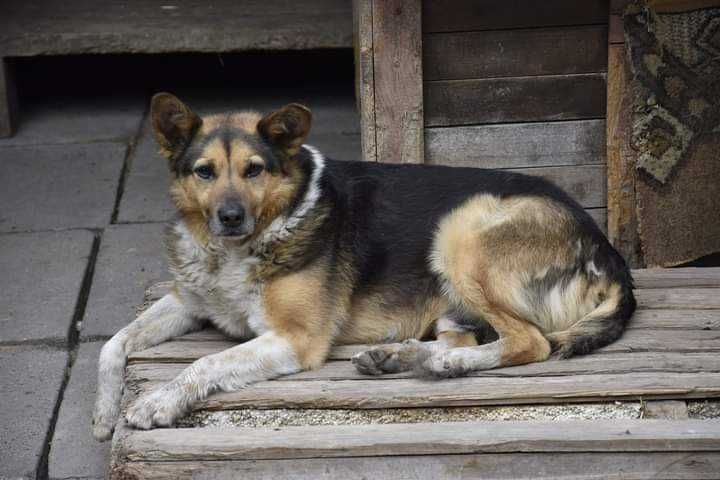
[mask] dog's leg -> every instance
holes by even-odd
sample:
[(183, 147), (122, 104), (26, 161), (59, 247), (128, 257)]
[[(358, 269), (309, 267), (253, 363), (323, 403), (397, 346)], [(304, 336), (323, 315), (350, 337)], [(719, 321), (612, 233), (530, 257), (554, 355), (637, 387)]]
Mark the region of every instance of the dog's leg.
[(395, 373), (412, 370), (431, 356), (452, 348), (474, 346), (478, 344), (474, 332), (468, 330), (455, 323), (450, 316), (444, 316), (436, 322), (435, 329), (437, 340), (433, 341), (423, 342), (413, 339), (400, 343), (382, 345), (367, 351), (359, 353), (352, 358), (352, 362), (360, 373), (371, 375), (379, 375), (385, 373)]
[(131, 353), (156, 345), (164, 341), (200, 327), (203, 323), (190, 315), (175, 295), (170, 293), (159, 300), (134, 321), (111, 338), (102, 348), (99, 361), (97, 392), (93, 418), (93, 434), (97, 440), (106, 440), (110, 438), (118, 416), (123, 385), (123, 378), (127, 357)]
[(168, 426), (174, 424), (175, 420), (189, 411), (194, 403), (205, 399), (209, 394), (219, 391), (229, 392), (238, 390), (249, 384), (296, 372), (304, 368), (300, 359), (303, 355), (296, 351), (292, 343), (286, 338), (271, 331), (245, 343), (216, 354), (203, 357), (195, 362), (169, 383), (140, 397), (128, 410), (126, 417), (128, 424), (136, 428), (148, 429), (154, 426)]
[(435, 353), (425, 360), (421, 366), (421, 370), (434, 376), (445, 377), (452, 377), (461, 376), (471, 371), (518, 365), (546, 360), (550, 354), (550, 344), (535, 325), (500, 311), (487, 312), (484, 316), (497, 332), (500, 340), (484, 345), (451, 349)]

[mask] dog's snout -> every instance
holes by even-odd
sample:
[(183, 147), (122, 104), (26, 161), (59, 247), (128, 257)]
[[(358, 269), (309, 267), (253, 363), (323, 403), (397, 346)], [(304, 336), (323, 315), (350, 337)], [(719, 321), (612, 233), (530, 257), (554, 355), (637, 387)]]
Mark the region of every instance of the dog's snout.
[(230, 227), (235, 227), (239, 226), (243, 223), (244, 219), (244, 210), (241, 205), (235, 204), (226, 205), (218, 209), (218, 218), (221, 223), (225, 226)]

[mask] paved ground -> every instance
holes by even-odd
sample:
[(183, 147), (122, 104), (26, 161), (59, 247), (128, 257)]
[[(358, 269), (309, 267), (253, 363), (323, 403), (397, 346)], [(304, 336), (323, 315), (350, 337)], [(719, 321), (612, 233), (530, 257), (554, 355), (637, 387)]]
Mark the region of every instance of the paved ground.
[[(96, 443), (90, 435), (90, 418), (95, 386), (96, 361), (103, 341), (131, 320), (147, 286), (167, 277), (162, 251), (162, 224), (173, 214), (166, 192), (167, 178), (165, 161), (158, 156), (147, 126), (147, 96), (139, 93), (100, 98), (53, 99), (24, 107), (22, 123), (16, 137), (0, 140), (0, 262), (0, 474), (0, 478), (103, 479), (110, 445)], [(290, 101), (305, 101), (314, 109), (315, 127), (308, 141), (338, 160), (360, 158), (359, 128), (351, 85), (344, 92), (335, 88), (193, 92), (177, 92), (201, 113), (250, 107), (264, 111)]]

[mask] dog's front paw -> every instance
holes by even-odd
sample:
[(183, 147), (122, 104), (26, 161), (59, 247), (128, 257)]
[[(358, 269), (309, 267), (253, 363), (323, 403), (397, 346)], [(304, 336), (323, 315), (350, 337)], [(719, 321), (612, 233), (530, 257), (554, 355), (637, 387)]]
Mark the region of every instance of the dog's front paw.
[(173, 388), (167, 386), (141, 396), (130, 407), (125, 415), (127, 423), (132, 427), (139, 429), (149, 429), (155, 426), (159, 426), (164, 427), (173, 425), (176, 420), (185, 414), (188, 403), (182, 394)]
[(119, 410), (116, 406), (108, 407), (110, 408), (104, 407), (96, 406), (92, 421), (94, 438), (99, 441), (105, 441), (111, 438), (117, 418), (119, 414)]

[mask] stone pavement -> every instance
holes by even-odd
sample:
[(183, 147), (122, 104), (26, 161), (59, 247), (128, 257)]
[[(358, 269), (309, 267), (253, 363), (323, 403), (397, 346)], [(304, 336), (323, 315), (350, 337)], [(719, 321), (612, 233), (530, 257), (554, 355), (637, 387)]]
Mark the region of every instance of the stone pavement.
[[(127, 93), (105, 98), (64, 98), (24, 105), (19, 132), (11, 139), (0, 139), (0, 252), (0, 469), (0, 479), (104, 479), (110, 444), (95, 442), (91, 435), (90, 422), (95, 389), (97, 360), (102, 342), (131, 320), (147, 286), (167, 277), (162, 246), (162, 228), (173, 212), (167, 196), (168, 179), (165, 161), (158, 155), (147, 124), (148, 96), (143, 93)], [(175, 92), (200, 113), (247, 108), (265, 111), (291, 101), (304, 101), (314, 110), (315, 126), (308, 141), (335, 159), (360, 159), (360, 135), (351, 84), (345, 89), (334, 88), (230, 91), (224, 90)]]

